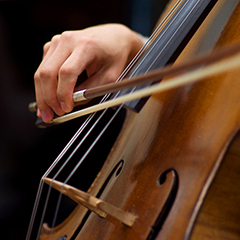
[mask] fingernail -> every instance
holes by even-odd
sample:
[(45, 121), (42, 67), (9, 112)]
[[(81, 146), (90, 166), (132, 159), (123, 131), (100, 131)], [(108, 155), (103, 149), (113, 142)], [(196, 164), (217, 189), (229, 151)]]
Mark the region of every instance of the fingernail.
[(37, 109), (37, 115), (40, 119), (41, 117), (41, 113), (39, 109)]
[(50, 117), (49, 116), (46, 112), (42, 111), (41, 114), (42, 118), (44, 122), (49, 122), (50, 121)]
[(64, 102), (59, 103), (61, 104), (61, 108), (62, 108), (64, 112), (69, 112), (69, 110), (67, 106)]
[(59, 116), (63, 115), (65, 113), (60, 109), (61, 110), (54, 108), (53, 108), (53, 111)]

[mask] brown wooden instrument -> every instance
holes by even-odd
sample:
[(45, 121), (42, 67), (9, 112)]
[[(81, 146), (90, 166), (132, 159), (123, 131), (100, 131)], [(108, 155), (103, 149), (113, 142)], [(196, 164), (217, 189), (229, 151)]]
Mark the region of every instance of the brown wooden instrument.
[[(89, 189), (87, 193), (56, 181), (44, 179), (52, 187), (57, 189), (71, 198), (79, 204), (63, 223), (53, 229), (44, 224), (41, 230), (40, 239), (71, 239), (72, 235), (77, 240), (88, 239), (137, 239), (157, 240), (172, 239), (240, 239), (240, 183), (239, 179), (240, 169), (240, 69), (236, 69), (223, 74), (219, 74), (204, 81), (194, 83), (158, 94), (153, 94), (138, 113), (128, 110), (122, 129), (112, 149), (101, 170)], [(176, 64), (201, 53), (209, 51), (213, 48), (234, 43), (240, 40), (239, 26), (240, 22), (240, 1), (231, 1), (219, 0), (215, 5), (177, 60)]]

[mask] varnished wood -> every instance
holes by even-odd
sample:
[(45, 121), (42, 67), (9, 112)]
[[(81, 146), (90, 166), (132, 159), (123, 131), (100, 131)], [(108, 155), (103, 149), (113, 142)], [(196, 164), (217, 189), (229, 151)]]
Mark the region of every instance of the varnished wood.
[[(139, 193), (142, 184), (149, 179), (148, 170), (143, 167), (148, 160), (149, 165), (159, 169), (159, 174), (164, 169), (175, 168), (181, 177), (177, 196), (175, 203), (160, 232), (157, 239), (183, 239), (188, 236), (188, 229), (192, 227), (191, 224), (192, 214), (196, 208), (198, 202), (203, 190), (207, 188), (206, 183), (211, 184), (209, 179), (213, 178), (220, 163), (223, 155), (230, 141), (239, 128), (240, 117), (239, 112), (240, 94), (239, 96), (240, 82), (234, 77), (239, 76), (239, 70), (230, 73), (214, 77), (208, 82), (199, 83), (158, 96), (152, 97), (139, 115), (141, 119), (133, 120), (134, 122), (131, 129), (135, 134), (124, 132), (126, 139), (132, 139), (130, 149), (133, 149), (131, 153), (124, 151), (125, 147), (122, 142), (118, 145), (120, 152), (116, 151), (116, 159), (123, 159), (127, 162), (133, 159), (139, 158), (140, 163), (134, 163), (139, 167), (134, 167), (130, 179), (138, 180), (138, 187), (135, 188), (135, 200), (131, 200), (133, 205)], [(106, 224), (111, 233), (106, 239), (119, 239), (123, 236), (130, 239), (145, 239), (138, 234), (139, 228), (134, 230), (134, 236), (125, 229), (117, 229), (109, 223), (104, 223), (96, 219), (93, 216), (89, 218), (89, 226), (80, 233), (77, 239), (104, 239), (104, 234), (101, 229)], [(150, 108), (155, 114), (159, 112), (160, 115), (156, 116), (160, 123), (151, 120), (152, 115), (145, 109)], [(138, 121), (142, 121), (141, 126), (151, 126), (146, 136)], [(93, 231), (90, 226), (98, 221), (100, 227), (98, 231)], [(109, 196), (114, 196), (119, 190), (115, 192), (116, 184), (108, 192)], [(149, 152), (138, 145), (141, 140), (145, 142)], [(235, 35), (235, 39), (229, 41), (234, 41), (238, 40), (238, 35), (233, 27), (230, 34)], [(161, 130), (155, 135), (154, 126), (161, 125)], [(157, 176), (150, 176), (156, 183)], [(160, 109), (160, 112), (153, 110), (154, 106)], [(129, 180), (128, 185), (131, 190), (132, 182)], [(149, 138), (155, 139), (151, 141), (149, 146)], [(145, 170), (141, 175), (141, 169)], [(138, 152), (133, 150), (138, 148)], [(219, 45), (223, 44), (220, 40)], [(139, 136), (138, 140), (134, 139)], [(147, 159), (143, 158), (148, 155)], [(144, 211), (139, 209), (139, 212)]]
[(226, 153), (219, 169), (207, 194), (195, 223), (193, 231), (190, 240), (208, 240), (212, 239), (217, 240), (222, 240), (226, 239), (231, 240), (240, 240), (240, 193), (239, 195), (240, 185), (239, 177), (240, 169), (240, 133), (234, 138)]
[[(190, 236), (199, 211), (204, 199), (208, 200), (207, 193), (213, 181), (213, 187), (219, 186), (214, 184), (213, 180), (218, 171), (229, 144), (240, 129), (240, 69), (212, 77), (206, 81), (192, 84), (152, 96), (139, 114), (128, 112), (123, 128), (117, 140), (102, 169), (89, 190), (89, 194), (96, 196), (112, 171), (119, 163), (123, 162), (122, 170), (112, 176), (99, 198), (123, 210), (137, 214), (138, 218), (131, 228), (125, 226), (112, 217), (101, 218), (92, 212), (77, 236), (75, 240), (117, 240), (128, 239), (135, 240), (146, 239), (150, 236), (166, 202), (164, 183), (160, 184), (159, 178), (166, 170), (175, 172), (178, 177), (177, 192), (169, 213), (153, 239), (160, 240), (175, 240), (186, 239)], [(240, 24), (240, 3), (230, 20), (228, 25), (220, 35), (216, 45), (221, 46), (238, 41), (240, 36), (237, 30)], [(66, 235), (70, 238), (72, 234), (71, 230), (78, 227), (85, 215), (83, 207), (79, 206), (60, 227), (55, 228), (53, 238), (57, 238)], [(199, 43), (203, 42), (205, 30), (214, 16), (214, 11), (212, 12), (194, 37), (180, 57), (179, 61), (195, 54), (198, 50)], [(204, 205), (197, 221), (197, 227), (192, 232), (197, 235), (204, 225), (208, 223), (205, 211), (210, 214)], [(235, 224), (233, 220), (226, 228), (227, 237), (232, 236), (239, 238), (239, 225)], [(227, 189), (229, 193), (239, 196), (239, 189), (226, 185), (221, 189)], [(50, 232), (43, 228), (43, 239), (47, 239)], [(214, 225), (214, 231), (221, 231), (222, 225)], [(207, 227), (204, 231), (209, 232), (213, 231)], [(213, 190), (214, 194), (219, 191)], [(223, 1), (218, 1), (220, 5)]]

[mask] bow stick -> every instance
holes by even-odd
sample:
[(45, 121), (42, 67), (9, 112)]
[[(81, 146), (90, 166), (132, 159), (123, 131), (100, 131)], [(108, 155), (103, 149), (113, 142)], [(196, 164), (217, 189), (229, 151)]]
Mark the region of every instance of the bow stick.
[[(188, 71), (188, 72), (160, 84), (136, 91), (130, 94), (113, 99), (88, 108), (84, 109), (59, 117), (53, 119), (50, 123), (61, 123), (93, 112), (102, 110), (106, 108), (117, 106), (125, 102), (148, 96), (154, 93), (164, 91), (190, 83), (195, 82), (207, 77), (233, 69), (240, 65), (240, 43), (239, 43), (219, 49), (200, 57), (196, 58), (175, 66), (167, 66), (161, 69), (152, 71), (144, 75), (140, 75), (129, 79), (123, 79), (123, 81), (109, 84), (79, 91), (73, 94), (73, 100), (76, 106), (81, 101), (101, 96), (108, 93), (112, 93), (121, 90), (144, 84), (149, 82), (153, 83), (166, 76), (177, 74)], [(37, 111), (37, 102), (29, 103), (29, 110), (33, 112)], [(193, 70), (190, 73), (189, 70)]]

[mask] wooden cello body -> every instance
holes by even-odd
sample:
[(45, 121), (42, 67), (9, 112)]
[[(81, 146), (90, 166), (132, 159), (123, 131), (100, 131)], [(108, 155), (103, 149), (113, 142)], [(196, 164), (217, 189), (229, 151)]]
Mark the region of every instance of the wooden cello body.
[[(112, 216), (100, 217), (94, 213), (87, 214), (87, 209), (80, 204), (62, 224), (53, 229), (43, 226), (40, 239), (49, 239), (49, 234), (52, 234), (51, 239), (60, 239), (63, 235), (70, 239), (79, 227), (75, 239), (79, 240), (122, 239), (158, 239), (240, 239), (240, 183), (239, 179), (240, 167), (240, 68), (236, 70), (212, 77), (203, 81), (151, 96), (140, 112), (136, 113), (128, 110), (123, 127), (105, 163), (88, 192), (126, 212), (132, 213), (137, 218), (132, 226), (127, 226)], [(218, 16), (226, 10), (226, 0), (218, 2), (191, 40), (177, 61), (188, 58), (214, 47), (227, 45), (240, 40), (239, 26), (240, 22), (240, 3), (229, 9), (229, 13), (226, 17), (226, 24), (218, 29), (214, 39), (207, 34), (215, 29), (218, 21)]]

